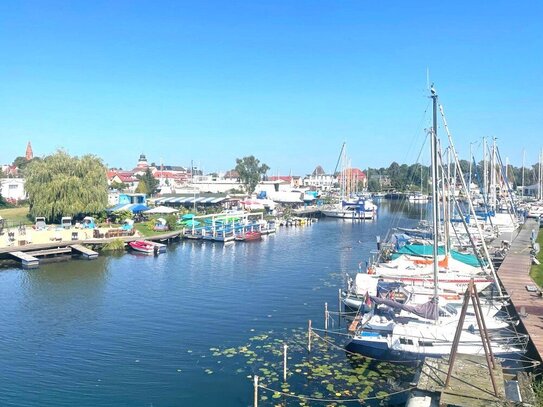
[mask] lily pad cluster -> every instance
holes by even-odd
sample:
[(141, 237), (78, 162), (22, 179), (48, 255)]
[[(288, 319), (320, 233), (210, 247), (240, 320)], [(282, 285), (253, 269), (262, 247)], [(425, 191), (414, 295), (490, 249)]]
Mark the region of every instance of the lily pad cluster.
[[(216, 347), (210, 348), (211, 355), (215, 358), (217, 363), (228, 360), (236, 365), (233, 370), (238, 374), (244, 374), (247, 380), (253, 380), (254, 375), (258, 375), (260, 385), (269, 389), (259, 389), (260, 399), (263, 406), (272, 405), (306, 406), (311, 405), (342, 406), (363, 404), (373, 406), (390, 405), (389, 393), (396, 392), (408, 387), (407, 383), (412, 379), (414, 371), (410, 368), (372, 360), (359, 355), (350, 354), (317, 338), (313, 339), (311, 354), (307, 350), (307, 331), (301, 328), (286, 332), (277, 333), (269, 331), (250, 337), (246, 345), (221, 349)], [(283, 382), (283, 346), (286, 342), (288, 347), (287, 356), (287, 381)], [(346, 401), (356, 399), (365, 400), (369, 398), (366, 402)], [(341, 338), (334, 341), (341, 345)], [(330, 341), (336, 339), (329, 336)]]

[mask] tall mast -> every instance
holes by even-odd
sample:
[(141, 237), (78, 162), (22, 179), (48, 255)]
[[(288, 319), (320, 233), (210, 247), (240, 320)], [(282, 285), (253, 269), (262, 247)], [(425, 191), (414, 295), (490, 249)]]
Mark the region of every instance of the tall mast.
[(540, 153), (539, 168), (539, 199), (542, 200), (543, 198), (543, 152), (543, 148)]
[[(483, 233), (480, 227), (472, 200), (468, 197), (468, 206), (472, 217), (475, 224), (475, 228), (479, 236), (479, 240), (489, 268), (499, 295), (500, 296), (503, 294), (498, 280), (496, 272), (494, 267), (484, 239)], [(442, 106), (440, 106), (440, 110), (443, 122), (444, 128), (446, 132), (456, 165), (459, 173), (459, 178), (462, 184), (463, 190), (467, 191), (464, 175), (459, 162), (458, 155), (454, 146), (451, 134), (449, 130)]]
[(542, 200), (543, 198), (543, 166), (542, 168), (543, 160), (543, 148), (540, 153), (539, 160), (539, 189), (539, 200)]
[(493, 138), (493, 141), (491, 154), (490, 171), (491, 171), (490, 176), (491, 176), (490, 181), (490, 187), (491, 207), (493, 213), (496, 209), (496, 158), (495, 149), (496, 147), (495, 142), (495, 138)]
[[(439, 206), (437, 183), (438, 179), (437, 174), (438, 174), (437, 159), (437, 102), (438, 96), (433, 86), (430, 88), (433, 105), (433, 117), (431, 135), (431, 156), (432, 178), (432, 201), (433, 217), (432, 221), (433, 227), (433, 261), (434, 283), (434, 296), (436, 311), (438, 307), (438, 243), (439, 223), (438, 204)], [(440, 314), (436, 312), (436, 315)]]
[(525, 153), (526, 153), (525, 149), (523, 149), (523, 153), (522, 170), (522, 183), (521, 196), (523, 199), (524, 195), (524, 191), (525, 177)]
[[(483, 193), (485, 204), (488, 204), (488, 192), (487, 171), (487, 152), (486, 137), (483, 137)], [(488, 210), (488, 208), (485, 209)]]

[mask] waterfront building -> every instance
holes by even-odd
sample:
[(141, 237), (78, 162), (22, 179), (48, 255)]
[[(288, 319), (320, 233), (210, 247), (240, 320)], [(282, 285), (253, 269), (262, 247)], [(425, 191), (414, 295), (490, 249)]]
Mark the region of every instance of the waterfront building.
[(312, 173), (304, 178), (302, 182), (304, 186), (309, 188), (312, 190), (331, 191), (334, 186), (338, 183), (337, 177), (333, 175), (326, 173), (322, 167), (319, 164)]
[(212, 174), (210, 175), (196, 175), (192, 177), (191, 183), (193, 188), (201, 192), (210, 193), (226, 193), (233, 190), (243, 190), (244, 186), (239, 180), (238, 178), (226, 178), (218, 174)]
[(5, 199), (10, 202), (16, 203), (16, 202), (27, 199), (27, 197), (24, 186), (25, 182), (24, 178), (5, 178), (0, 180), (0, 195)]
[(127, 185), (127, 190), (134, 192), (139, 184), (139, 180), (135, 176), (133, 172), (131, 171), (113, 170), (109, 170), (107, 174), (108, 184), (110, 186), (115, 183), (122, 183)]

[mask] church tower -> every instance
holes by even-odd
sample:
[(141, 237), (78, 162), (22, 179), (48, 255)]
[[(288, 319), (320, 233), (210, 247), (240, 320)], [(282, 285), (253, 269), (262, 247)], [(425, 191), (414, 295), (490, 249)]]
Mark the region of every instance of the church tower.
[(30, 140), (27, 145), (26, 152), (25, 156), (27, 161), (29, 161), (33, 159), (33, 152)]

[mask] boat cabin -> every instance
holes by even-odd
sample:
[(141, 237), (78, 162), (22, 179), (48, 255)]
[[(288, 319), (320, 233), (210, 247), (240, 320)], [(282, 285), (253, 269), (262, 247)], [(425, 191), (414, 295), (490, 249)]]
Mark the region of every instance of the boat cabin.
[(81, 226), (85, 229), (93, 229), (96, 227), (94, 218), (89, 216), (85, 217), (84, 216)]
[(45, 217), (36, 217), (35, 220), (35, 229), (38, 230), (45, 230), (47, 227), (46, 221)]
[(65, 229), (70, 229), (72, 226), (72, 217), (62, 217), (61, 220), (61, 227)]

